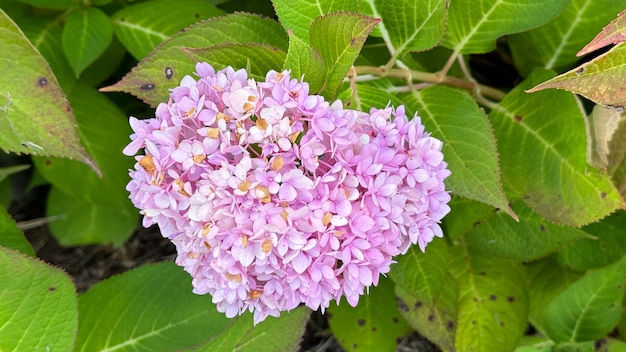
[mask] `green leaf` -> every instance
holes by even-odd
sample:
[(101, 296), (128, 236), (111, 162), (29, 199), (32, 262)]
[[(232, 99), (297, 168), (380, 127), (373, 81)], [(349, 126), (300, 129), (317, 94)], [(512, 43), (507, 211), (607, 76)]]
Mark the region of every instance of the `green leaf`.
[(615, 13), (620, 11), (625, 7), (623, 2), (611, 0), (571, 0), (559, 16), (545, 25), (535, 29), (510, 36), (508, 39), (515, 65), (524, 76), (528, 75), (535, 67), (541, 67), (558, 71), (571, 68), (577, 61), (576, 53), (593, 38), (594, 33), (605, 24), (612, 19)]
[(71, 246), (95, 244), (111, 244), (118, 246), (122, 244), (131, 236), (138, 224), (138, 214), (137, 210), (128, 206), (118, 207), (100, 205), (62, 192), (54, 186), (49, 193), (46, 212), (47, 216), (58, 219), (49, 223), (49, 227), (53, 235), (61, 245), (67, 247)]
[(518, 201), (512, 204), (513, 211), (520, 217), (518, 223), (502, 212), (497, 212), (490, 218), (479, 222), (470, 232), (465, 235), (465, 241), (468, 245), (477, 247), (489, 254), (521, 262), (534, 260), (543, 257), (560, 249), (572, 242), (582, 239), (589, 239), (594, 238), (582, 230), (552, 224), (535, 213), (522, 202)]
[(582, 275), (561, 269), (552, 256), (526, 266), (525, 267), (528, 279), (529, 307), (528, 321), (539, 331), (545, 335), (546, 333), (546, 321), (547, 317), (545, 313), (550, 303), (564, 290)]
[(302, 0), (272, 0), (276, 13), (282, 26), (287, 30), (291, 30), (297, 37), (303, 40), (310, 38), (309, 33), (310, 26), (316, 18), (333, 12), (346, 11), (357, 11), (358, 5), (358, 0), (318, 0), (314, 1)]
[(284, 65), (284, 69), (291, 70), (291, 76), (297, 78), (302, 77), (309, 85), (309, 91), (311, 94), (316, 93), (321, 89), (326, 78), (325, 71), (325, 64), (319, 53), (311, 47), (304, 41), (296, 36), (291, 32), (289, 32), (289, 47)]
[(248, 74), (257, 80), (264, 80), (267, 72), (271, 70), (280, 70), (285, 62), (286, 53), (278, 48), (263, 44), (223, 44), (221, 45), (198, 49), (189, 49), (183, 48), (183, 51), (188, 54), (194, 62), (207, 62), (213, 66), (216, 70), (231, 66), (236, 69), (249, 67)]
[(554, 342), (548, 339), (538, 336), (531, 336), (525, 335), (520, 341), (519, 345), (513, 352), (553, 352), (555, 344)]
[(573, 226), (582, 226), (605, 216), (622, 206), (619, 195), (605, 174), (598, 170), (590, 167), (586, 162), (586, 148), (584, 119), (575, 97), (566, 92), (548, 91), (527, 95), (524, 90), (549, 76), (550, 72), (537, 70), (525, 81), (512, 90), (499, 105), (495, 106), (489, 115), (493, 122), (499, 149), (503, 178), (511, 190), (515, 190), (534, 211), (547, 219), (556, 223)]
[(540, 84), (539, 84), (528, 90), (529, 93), (535, 92), (549, 88), (553, 88), (564, 89), (581, 95), (599, 104), (605, 105), (606, 107), (617, 108), (623, 111), (626, 109), (626, 88), (622, 83), (622, 79), (626, 74), (626, 44), (620, 43), (607, 52), (580, 66)]
[(446, 185), (453, 193), (470, 199), (477, 200), (501, 209), (511, 216), (515, 218), (515, 214), (510, 208), (502, 187), (495, 139), (489, 121), (484, 113), (467, 93), (459, 90), (443, 86), (433, 86), (415, 92), (401, 95), (400, 97), (410, 111), (415, 111), (421, 116), (427, 131), (432, 132), (433, 136), (443, 141), (443, 151), (444, 157), (452, 174), (446, 181)]
[[(371, 108), (382, 109), (389, 105), (396, 107), (403, 104), (398, 98), (398, 97), (380, 88), (361, 84), (357, 84), (356, 87), (360, 105), (357, 109), (367, 112), (369, 112)], [(342, 99), (343, 101), (347, 101), (347, 99)], [(344, 97), (343, 93), (340, 97)], [(349, 91), (344, 93), (350, 93)], [(411, 118), (413, 117), (409, 116), (407, 117)]]
[(513, 1), (499, 0), (457, 0), (450, 3), (448, 17), (448, 25), (442, 45), (462, 54), (479, 53), (485, 53), (493, 50), (497, 39), (505, 35), (525, 31), (544, 24), (561, 12), (570, 0), (554, 0), (550, 1), (540, 0)]
[(8, 152), (25, 153), (36, 155), (64, 157), (79, 160), (97, 171), (97, 167), (80, 144), (75, 128), (74, 116), (50, 68), (46, 62), (11, 19), (0, 9), (0, 45), (3, 49), (0, 59), (0, 69), (3, 73), (0, 79), (0, 129), (0, 148)]
[(195, 63), (179, 48), (204, 48), (221, 44), (228, 44), (263, 43), (275, 47), (286, 50), (288, 45), (286, 35), (279, 23), (273, 20), (256, 15), (241, 13), (237, 13), (221, 17), (212, 18), (194, 25), (170, 38), (144, 59), (118, 83), (100, 90), (105, 92), (122, 91), (133, 94), (153, 107), (157, 106), (160, 102), (167, 101), (169, 94), (169, 89), (176, 87), (185, 75), (191, 75), (195, 68)]
[[(76, 114), (79, 130), (86, 147), (102, 167), (102, 179), (81, 164), (70, 160), (51, 158), (33, 158), (37, 169), (45, 178), (67, 197), (76, 199), (76, 204), (91, 204), (84, 207), (94, 214), (89, 217), (72, 219), (52, 225), (56, 229), (70, 229), (94, 216), (103, 216), (94, 223), (100, 223), (113, 214), (118, 214), (117, 225), (109, 224), (116, 234), (102, 241), (120, 243), (122, 234), (129, 235), (139, 214), (128, 198), (128, 194), (125, 188), (128, 181), (128, 169), (132, 167), (134, 160), (123, 155), (120, 151), (128, 144), (131, 131), (125, 116), (113, 103), (90, 87), (79, 85), (70, 96)], [(81, 217), (80, 210), (68, 203), (57, 209), (66, 214), (74, 214)], [(62, 243), (72, 243), (69, 238), (63, 236)], [(116, 208), (117, 209), (103, 212), (99, 210)], [(72, 234), (80, 239), (82, 234)], [(120, 231), (122, 225), (126, 228)], [(103, 231), (109, 232), (109, 227)]]
[[(612, 21), (587, 45), (577, 53), (577, 56), (581, 56), (606, 46), (610, 44), (614, 44), (626, 41), (626, 16), (624, 16), (626, 10), (622, 10), (618, 15), (617, 18)], [(611, 13), (606, 7), (603, 10), (603, 12)]]
[(381, 278), (378, 285), (369, 288), (369, 294), (361, 296), (357, 307), (351, 307), (343, 298), (338, 305), (333, 304), (328, 309), (330, 329), (337, 340), (346, 351), (395, 351), (398, 339), (406, 335), (409, 331), (409, 327), (400, 315), (394, 294), (394, 284), (389, 280)]
[(37, 7), (53, 9), (67, 9), (76, 6), (77, 2), (76, 0), (17, 0), (20, 2), (28, 4)]
[(590, 341), (581, 343), (575, 342), (565, 342), (557, 344), (554, 348), (552, 352), (594, 352), (595, 350), (594, 341)]
[(34, 158), (36, 167), (48, 181), (65, 193), (97, 204), (119, 207), (128, 203), (128, 194), (125, 188), (128, 181), (128, 171), (134, 163), (133, 159), (123, 155), (121, 151), (130, 141), (129, 136), (132, 132), (127, 119), (123, 112), (107, 98), (90, 87), (79, 86), (69, 95), (76, 114), (79, 132), (85, 142), (86, 147), (102, 167), (103, 176), (99, 177), (80, 164), (69, 160), (50, 158)]
[(35, 253), (31, 245), (27, 239), (3, 206), (0, 206), (0, 247), (3, 246), (10, 249), (16, 250), (26, 255), (35, 257)]
[(390, 278), (396, 283), (395, 291), (398, 298), (398, 305), (401, 313), (412, 328), (445, 350), (453, 350), (458, 294), (458, 289), (453, 279), (448, 272), (448, 246), (444, 240), (436, 240), (428, 245), (424, 254), (416, 246), (412, 246), (406, 254), (397, 258), (398, 263), (393, 266), (389, 274)]
[(396, 295), (400, 312), (409, 325), (421, 335), (434, 343), (444, 351), (454, 351), (456, 328), (458, 292), (458, 288), (454, 278), (448, 273), (432, 305), (425, 305), (419, 293), (404, 289), (400, 286), (396, 285)]
[(559, 252), (558, 258), (561, 265), (572, 270), (583, 271), (590, 269), (603, 267), (618, 261), (626, 251), (626, 236), (624, 236), (624, 229), (626, 229), (626, 212), (622, 210), (612, 214), (606, 218), (598, 222), (587, 225), (582, 230), (595, 237), (591, 239), (584, 239), (575, 242)]
[(443, 36), (446, 23), (447, 10), (450, 0), (426, 0), (422, 1), (402, 0), (397, 1), (377, 0), (365, 0), (370, 9), (364, 13), (384, 19), (377, 27), (386, 43), (392, 55), (396, 58), (408, 51), (423, 51), (434, 47), (440, 42)]
[(491, 218), (496, 210), (492, 207), (484, 203), (452, 195), (452, 199), (449, 205), (451, 209), (450, 213), (443, 218), (443, 228), (445, 236), (449, 238), (452, 242), (456, 242), (458, 238), (459, 238), (481, 222)]
[(450, 270), (457, 281), (459, 288), (458, 314), (456, 332), (455, 346), (457, 351), (506, 351), (513, 350), (526, 329), (528, 302), (526, 288), (522, 266), (514, 262), (496, 259), (470, 247), (462, 244), (453, 248)]
[(430, 307), (434, 305), (448, 275), (447, 265), (448, 261), (448, 246), (445, 240), (437, 239), (429, 244), (425, 253), (421, 252), (417, 246), (410, 247), (407, 253), (396, 258), (397, 262), (391, 269), (389, 276), (397, 285), (402, 288), (421, 299), (423, 303)]
[(280, 318), (269, 317), (258, 325), (253, 326), (253, 318), (251, 313), (247, 313), (237, 319), (231, 324), (220, 332), (214, 339), (198, 348), (190, 351), (197, 352), (205, 351), (208, 352), (229, 352), (233, 351), (242, 352), (289, 352), (298, 350), (300, 340), (311, 312), (309, 308), (301, 307), (289, 312), (282, 312)]
[(0, 247), (0, 311), (0, 351), (68, 351), (72, 347), (77, 324), (77, 303), (75, 289), (70, 277), (61, 270), (12, 250)]
[(216, 334), (230, 323), (224, 314), (218, 312), (209, 295), (197, 295), (192, 293), (191, 278), (183, 269), (170, 262), (146, 265), (100, 282), (78, 298), (80, 319), (75, 346), (77, 351), (129, 350), (136, 351), (177, 351), (200, 344)]
[(146, 56), (159, 44), (180, 30), (194, 23), (204, 19), (225, 14), (223, 11), (202, 0), (182, 0), (178, 1), (162, 0), (153, 0), (134, 4), (119, 11), (111, 17), (115, 34), (132, 55), (139, 61)]
[(551, 302), (546, 311), (546, 331), (550, 338), (558, 342), (582, 342), (595, 340), (604, 336), (612, 330), (618, 323), (622, 310), (622, 302), (626, 277), (626, 256), (618, 262), (603, 268), (590, 271), (562, 292)]
[(72, 90), (76, 83), (76, 78), (73, 70), (66, 58), (63, 52), (62, 41), (62, 24), (53, 18), (42, 18), (29, 16), (22, 19), (19, 23), (21, 29), (33, 45), (47, 61), (51, 68), (60, 85), (65, 92)]
[(107, 15), (101, 10), (95, 7), (90, 7), (83, 10), (75, 10), (68, 16), (63, 31), (62, 42), (65, 55), (73, 69), (76, 77), (78, 78), (84, 69), (96, 60), (110, 44), (113, 34), (113, 30), (111, 22)]
[(358, 14), (344, 13), (333, 13), (316, 19), (311, 25), (309, 32), (309, 40), (311, 47), (318, 51), (323, 59), (326, 66), (326, 81), (324, 87), (324, 91), (329, 97), (334, 98), (339, 88), (349, 69), (353, 64), (370, 32), (380, 20)]

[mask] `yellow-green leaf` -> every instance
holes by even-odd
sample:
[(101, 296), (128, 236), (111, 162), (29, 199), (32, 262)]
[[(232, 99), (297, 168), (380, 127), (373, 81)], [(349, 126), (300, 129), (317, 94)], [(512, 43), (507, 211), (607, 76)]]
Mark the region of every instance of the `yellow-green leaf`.
[(13, 21), (0, 9), (0, 66), (2, 73), (0, 77), (0, 148), (8, 152), (25, 153), (36, 155), (61, 157), (79, 160), (99, 172), (96, 165), (81, 145), (76, 130), (76, 125), (71, 108), (53, 73), (45, 60), (28, 40)]
[(549, 88), (554, 88), (567, 90), (581, 95), (597, 103), (609, 107), (616, 108), (622, 111), (626, 108), (626, 45), (620, 43), (606, 53), (563, 74), (557, 76), (528, 90), (529, 93)]

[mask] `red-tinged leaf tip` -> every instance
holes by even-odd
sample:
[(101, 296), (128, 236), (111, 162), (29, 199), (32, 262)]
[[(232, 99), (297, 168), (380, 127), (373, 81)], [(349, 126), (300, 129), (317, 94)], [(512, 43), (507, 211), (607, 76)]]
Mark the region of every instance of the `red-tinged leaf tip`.
[(611, 44), (617, 44), (626, 41), (626, 16), (624, 16), (626, 9), (617, 15), (617, 18), (607, 25), (603, 29), (594, 39), (576, 54), (577, 56), (581, 56)]
[(626, 47), (622, 42), (607, 52), (580, 66), (537, 85), (526, 91), (530, 93), (549, 88), (563, 89), (583, 96), (593, 101), (606, 107), (622, 110), (626, 105), (626, 89), (623, 84), (623, 78), (626, 71)]

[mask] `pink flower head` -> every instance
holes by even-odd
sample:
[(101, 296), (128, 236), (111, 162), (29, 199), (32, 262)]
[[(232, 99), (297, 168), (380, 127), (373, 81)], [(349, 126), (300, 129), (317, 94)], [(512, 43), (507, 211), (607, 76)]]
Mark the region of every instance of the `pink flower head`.
[(442, 182), (450, 173), (441, 151), (443, 143), (426, 133), (417, 115), (409, 121), (402, 106), (373, 109), (368, 113), (343, 108), (340, 102), (329, 104), (321, 96), (308, 94), (308, 84), (291, 78), (289, 71), (267, 73), (264, 83), (248, 79), (246, 71), (229, 68), (218, 71), (206, 63), (199, 63), (196, 68), (198, 78), (184, 77), (180, 86), (172, 90), (169, 102), (160, 104), (154, 118), (141, 121), (131, 117), (130, 122), (134, 132), (125, 153), (134, 154), (143, 148), (145, 155), (139, 155), (127, 189), (133, 202), (144, 216), (144, 226), (158, 224), (162, 233), (176, 245), (178, 253), (176, 262), (192, 275), (194, 291), (199, 294), (210, 293), (220, 311), (231, 318), (247, 310), (254, 311), (255, 323), (303, 304), (313, 309), (324, 309), (344, 295), (353, 307), (368, 286), (377, 284), (380, 275), (388, 272), (395, 256), (406, 252), (410, 245), (417, 244), (422, 251), (433, 238), (443, 236), (439, 222), (449, 211), (449, 195)]

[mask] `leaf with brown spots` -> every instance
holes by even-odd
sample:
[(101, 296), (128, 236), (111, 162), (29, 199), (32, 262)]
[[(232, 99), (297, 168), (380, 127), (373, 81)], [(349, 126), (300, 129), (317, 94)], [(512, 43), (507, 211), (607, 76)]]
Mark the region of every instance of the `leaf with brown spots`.
[[(105, 92), (122, 91), (132, 94), (154, 107), (161, 102), (167, 101), (169, 94), (169, 89), (176, 87), (185, 75), (191, 75), (195, 70), (195, 62), (179, 48), (205, 48), (222, 44), (233, 44), (260, 43), (286, 50), (288, 45), (287, 36), (280, 24), (274, 20), (256, 15), (244, 13), (237, 13), (221, 17), (214, 17), (202, 22), (193, 25), (171, 37), (154, 50), (120, 81), (113, 85), (100, 89)], [(254, 62), (254, 57), (249, 59)]]
[(327, 311), (332, 314), (328, 318), (330, 329), (341, 345), (347, 351), (393, 351), (396, 347), (397, 339), (405, 336), (411, 329), (400, 315), (398, 305), (394, 295), (394, 286), (393, 282), (381, 276), (378, 286), (369, 287), (369, 293), (360, 297), (358, 305), (352, 308), (343, 297), (339, 305), (331, 304)]
[(71, 351), (78, 325), (77, 318), (77, 300), (75, 288), (70, 277), (63, 271), (41, 261), (5, 247), (0, 246), (0, 298), (0, 350), (5, 351)]
[(0, 8), (0, 45), (3, 49), (0, 55), (0, 117), (0, 148), (8, 152), (23, 153), (44, 156), (54, 156), (78, 160), (90, 166), (97, 174), (100, 170), (81, 145), (76, 129), (76, 124), (72, 110), (66, 98), (48, 64), (11, 19)]
[[(555, 90), (547, 90), (527, 95), (524, 90), (537, 84), (553, 74), (549, 71), (537, 69), (523, 82), (511, 91), (489, 114), (493, 124), (498, 146), (504, 183), (534, 211), (543, 217), (553, 222), (570, 226), (581, 226), (598, 220), (625, 205), (611, 181), (604, 171), (590, 167), (586, 161), (586, 126), (577, 100), (571, 93)], [(515, 116), (525, 116), (521, 122), (516, 121)]]
[[(474, 248), (461, 244), (454, 247), (451, 256), (450, 270), (458, 285), (458, 310), (455, 343), (456, 349), (460, 351), (512, 351), (524, 333), (527, 325), (528, 297), (525, 278), (522, 265), (510, 261), (498, 259)], [(513, 303), (503, 298), (510, 296), (515, 297)]]
[(557, 76), (526, 91), (530, 93), (550, 88), (564, 89), (583, 96), (599, 104), (624, 111), (626, 104), (626, 47), (622, 42), (607, 52), (567, 72)]

